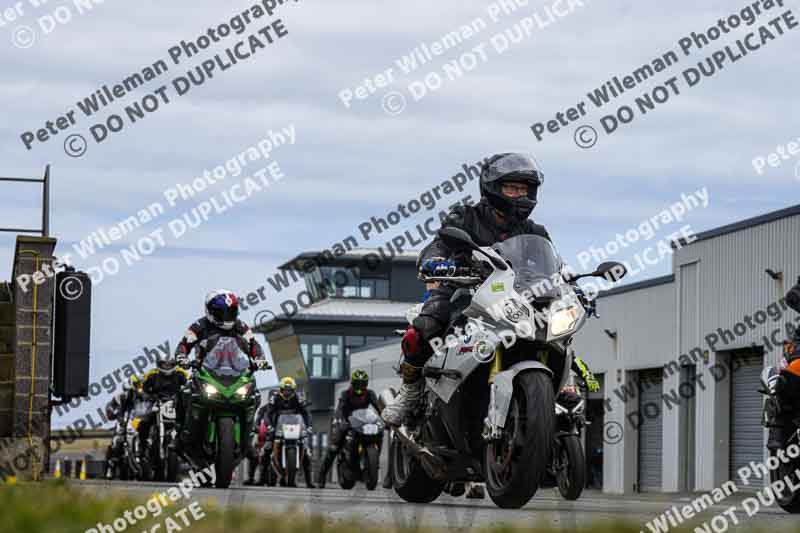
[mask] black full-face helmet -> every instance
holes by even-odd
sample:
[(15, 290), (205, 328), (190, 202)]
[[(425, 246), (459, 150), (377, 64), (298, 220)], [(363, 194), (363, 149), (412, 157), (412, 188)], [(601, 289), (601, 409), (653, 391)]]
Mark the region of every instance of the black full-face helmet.
[[(520, 222), (528, 218), (537, 203), (538, 188), (543, 184), (544, 176), (533, 157), (519, 153), (504, 153), (495, 155), (489, 158), (481, 171), (480, 180), (480, 190), (482, 198), (486, 198), (490, 205), (512, 222)], [(502, 184), (511, 182), (518, 183), (524, 183), (528, 185), (528, 195), (517, 198), (512, 198), (504, 195), (502, 191)]]

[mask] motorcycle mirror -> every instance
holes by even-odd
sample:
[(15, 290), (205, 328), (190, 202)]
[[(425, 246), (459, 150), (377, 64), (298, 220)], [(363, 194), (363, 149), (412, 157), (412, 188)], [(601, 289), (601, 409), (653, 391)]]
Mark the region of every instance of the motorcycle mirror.
[(627, 273), (626, 267), (622, 263), (610, 261), (612, 262), (605, 262), (600, 264), (592, 275), (595, 277), (602, 277), (610, 282), (616, 282), (622, 279)]
[(485, 252), (475, 243), (467, 232), (459, 228), (451, 227), (446, 227), (438, 230), (438, 235), (447, 247), (457, 251), (474, 250), (488, 258), (495, 267), (503, 271), (507, 270), (508, 266), (505, 262), (489, 255)]
[(469, 249), (474, 250), (479, 248), (474, 242), (468, 233), (460, 228), (450, 227), (446, 227), (438, 230), (438, 235), (447, 247), (456, 250), (464, 250)]

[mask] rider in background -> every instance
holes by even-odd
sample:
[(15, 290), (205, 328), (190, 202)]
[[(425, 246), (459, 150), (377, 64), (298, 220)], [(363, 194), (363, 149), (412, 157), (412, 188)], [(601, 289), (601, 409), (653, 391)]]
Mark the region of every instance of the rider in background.
[[(147, 397), (163, 399), (175, 399), (177, 404), (177, 399), (182, 387), (189, 381), (189, 373), (184, 369), (177, 366), (176, 358), (170, 355), (159, 355), (155, 368), (145, 373), (142, 383), (142, 391)], [(155, 420), (156, 413), (151, 412), (140, 418), (138, 430), (142, 454), (146, 451), (145, 443), (149, 435), (150, 429)]]
[[(311, 424), (312, 422), (304, 401), (297, 395), (297, 384), (293, 378), (288, 376), (281, 379), (279, 386), (279, 392), (271, 397), (267, 406), (266, 419), (272, 434), (274, 433), (280, 414), (300, 414), (306, 427), (307, 438), (307, 443), (311, 442), (310, 438), (313, 432)], [(306, 483), (309, 488), (315, 488), (312, 481), (310, 460), (308, 460), (308, 449), (306, 449), (306, 456), (303, 460), (303, 466)]]
[(327, 475), (342, 445), (349, 426), (348, 420), (353, 411), (365, 408), (372, 405), (379, 414), (381, 410), (376, 393), (368, 388), (369, 377), (366, 371), (358, 369), (352, 372), (350, 386), (340, 394), (331, 427), (329, 447), (326, 452), (318, 477), (318, 483), (321, 489), (325, 487)]
[(127, 433), (127, 413), (133, 409), (135, 400), (137, 395), (141, 394), (142, 382), (138, 376), (134, 375), (124, 384), (121, 392), (113, 397), (111, 401), (107, 404), (105, 413), (106, 417), (109, 421), (116, 421), (116, 425), (112, 439), (106, 451), (106, 477), (112, 478), (117, 461), (121, 459), (123, 449), (122, 445)]
[[(778, 406), (778, 415), (771, 426), (767, 445), (768, 449), (776, 450), (784, 446), (786, 439), (786, 428), (791, 424), (793, 419), (800, 411), (800, 328), (796, 328), (791, 339), (784, 343), (784, 360), (775, 389)], [(786, 295), (786, 302), (789, 307), (800, 313), (800, 277), (796, 284)]]
[[(265, 443), (260, 441), (256, 444), (255, 442), (248, 450), (248, 473), (244, 485), (255, 485), (255, 473), (258, 466), (259, 457), (256, 448), (257, 445), (260, 449)], [(262, 423), (268, 426), (267, 417), (267, 412), (270, 406), (272, 399), (271, 395), (265, 404), (260, 407), (256, 413), (254, 424), (254, 438), (261, 439), (261, 427)], [(261, 468), (270, 468), (269, 464), (262, 464)]]

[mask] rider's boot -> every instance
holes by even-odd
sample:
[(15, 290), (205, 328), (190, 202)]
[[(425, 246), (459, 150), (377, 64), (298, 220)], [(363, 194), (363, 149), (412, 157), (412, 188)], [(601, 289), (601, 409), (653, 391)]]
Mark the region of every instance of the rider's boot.
[[(391, 489), (393, 486), (393, 459), (392, 453), (389, 453), (388, 462), (382, 486), (385, 489)], [(389, 441), (391, 443), (391, 437)]]
[(318, 477), (317, 484), (319, 488), (325, 488), (328, 471), (329, 471), (335, 459), (336, 455), (335, 451), (331, 448), (327, 448), (325, 456), (323, 462), (319, 471)]
[(485, 499), (485, 490), (483, 485), (478, 483), (471, 483), (468, 492), (467, 490), (466, 499)]
[(418, 410), (422, 402), (424, 387), (424, 382), (422, 374), (422, 368), (411, 365), (407, 362), (401, 363), (401, 370), (403, 381), (397, 396), (395, 397), (394, 402), (388, 405), (383, 409), (382, 418), (388, 425), (396, 427), (402, 425), (406, 418), (411, 414)]
[(305, 481), (307, 488), (315, 488), (312, 478), (311, 463), (310, 457), (306, 454), (303, 464), (303, 468)]
[(243, 484), (247, 486), (251, 486), (255, 484), (255, 475), (258, 464), (257, 460), (252, 458), (248, 458), (248, 468), (247, 477)]

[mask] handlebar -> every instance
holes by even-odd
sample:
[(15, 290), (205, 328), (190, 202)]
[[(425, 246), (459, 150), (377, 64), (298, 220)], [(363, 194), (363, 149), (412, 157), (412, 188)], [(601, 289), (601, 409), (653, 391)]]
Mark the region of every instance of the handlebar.
[(470, 285), (478, 284), (482, 282), (483, 278), (475, 276), (420, 276), (421, 280), (426, 283), (433, 282), (443, 282)]

